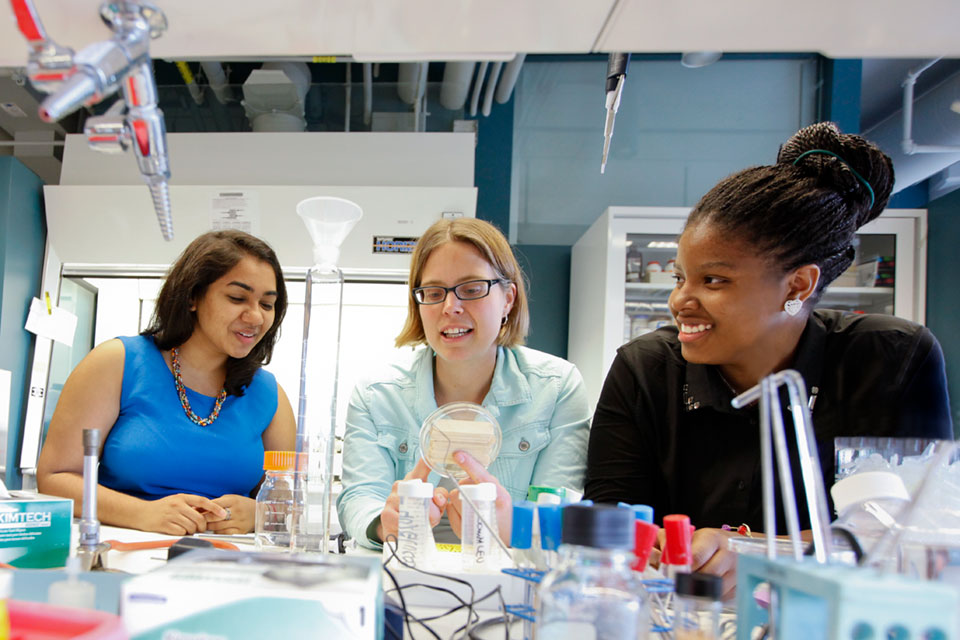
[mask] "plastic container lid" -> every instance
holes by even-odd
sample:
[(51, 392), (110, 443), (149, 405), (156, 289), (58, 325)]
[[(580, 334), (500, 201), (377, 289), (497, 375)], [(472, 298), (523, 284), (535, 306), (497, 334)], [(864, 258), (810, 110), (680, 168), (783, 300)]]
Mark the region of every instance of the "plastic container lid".
[[(296, 451), (265, 451), (263, 467), (264, 471), (295, 471)], [(307, 453), (300, 453), (300, 470), (306, 471), (307, 467)]]
[(678, 573), (675, 577), (675, 591), (678, 596), (691, 596), (708, 598), (712, 600), (720, 600), (722, 596), (722, 580), (719, 576), (702, 573)]
[(495, 484), (487, 482), (488, 483), (482, 483), (470, 485), (465, 484), (460, 486), (461, 493), (466, 495), (470, 499), (476, 501), (492, 502), (496, 500), (497, 492)]
[(658, 534), (659, 528), (657, 525), (647, 522), (637, 518), (634, 523), (635, 528), (634, 549), (635, 560), (633, 565), (633, 569), (641, 572), (645, 569)]
[(558, 505), (562, 504), (562, 499), (560, 495), (551, 493), (541, 493), (537, 495), (536, 504), (539, 505)]
[(419, 436), (422, 458), (432, 470), (445, 477), (466, 478), (467, 474), (453, 459), (454, 452), (463, 451), (469, 454), (485, 467), (489, 466), (499, 453), (502, 435), (500, 427), (494, 416), (482, 406), (467, 401), (444, 404), (426, 418), (421, 428)]
[(534, 512), (535, 509), (534, 504), (528, 501), (523, 501), (513, 505), (512, 511), (511, 538), (511, 547), (518, 549), (529, 549), (532, 544), (532, 528)]
[(689, 516), (680, 514), (674, 514), (663, 517), (663, 527), (665, 531), (665, 547), (662, 562), (674, 565), (689, 565), (691, 561), (691, 550), (692, 536)]
[[(563, 529), (562, 522), (562, 514), (567, 509), (558, 504), (538, 504), (537, 508), (540, 533), (541, 548), (545, 550), (556, 550), (562, 541), (562, 533)], [(589, 507), (577, 507), (580, 508), (591, 508)]]
[(537, 502), (540, 495), (545, 493), (554, 494), (562, 498), (564, 494), (564, 488), (536, 485), (532, 485), (528, 487), (527, 494), (527, 500)]
[(611, 506), (583, 506), (575, 504), (565, 507), (563, 511), (562, 538), (564, 543), (603, 549), (614, 549), (633, 550), (635, 534), (634, 516), (631, 511)]
[(910, 496), (901, 478), (896, 473), (885, 471), (872, 471), (853, 474), (838, 481), (832, 486), (830, 492), (834, 502), (836, 511), (839, 515), (849, 507), (862, 501), (889, 498), (904, 500), (910, 500)]
[(638, 520), (649, 523), (653, 523), (654, 509), (650, 506), (641, 504), (633, 505), (623, 502), (618, 502), (618, 507), (630, 510), (634, 513), (635, 519)]
[(426, 499), (432, 499), (434, 494), (434, 485), (428, 482), (424, 482), (418, 479), (399, 481), (397, 487), (397, 492), (399, 497), (406, 497)]

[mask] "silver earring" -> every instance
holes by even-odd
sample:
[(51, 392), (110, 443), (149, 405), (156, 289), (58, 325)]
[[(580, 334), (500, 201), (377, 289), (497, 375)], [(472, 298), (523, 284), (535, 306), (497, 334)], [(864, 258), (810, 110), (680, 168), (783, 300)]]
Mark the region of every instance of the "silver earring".
[(790, 299), (784, 302), (784, 311), (790, 316), (796, 316), (800, 311), (803, 305), (803, 301), (796, 299)]
[(505, 326), (507, 322), (507, 316), (503, 316), (501, 322), (501, 326)]

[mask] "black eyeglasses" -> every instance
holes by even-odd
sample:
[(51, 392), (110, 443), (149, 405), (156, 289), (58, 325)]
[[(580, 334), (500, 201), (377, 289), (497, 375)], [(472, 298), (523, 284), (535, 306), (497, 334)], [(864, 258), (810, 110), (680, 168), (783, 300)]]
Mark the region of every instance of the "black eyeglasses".
[(507, 283), (511, 281), (504, 279), (492, 279), (488, 280), (474, 280), (461, 283), (452, 287), (434, 286), (417, 287), (412, 290), (415, 301), (421, 305), (439, 304), (445, 301), (448, 293), (452, 291), (458, 299), (466, 301), (478, 299), (488, 296), (492, 285), (500, 283)]

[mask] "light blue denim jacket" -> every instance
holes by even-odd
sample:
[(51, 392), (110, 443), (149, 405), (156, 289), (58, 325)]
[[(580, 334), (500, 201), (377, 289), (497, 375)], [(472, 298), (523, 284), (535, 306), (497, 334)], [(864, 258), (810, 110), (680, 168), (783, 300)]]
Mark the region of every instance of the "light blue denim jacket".
[[(515, 501), (524, 500), (529, 485), (563, 486), (583, 490), (590, 416), (586, 391), (580, 373), (573, 364), (551, 355), (524, 347), (499, 347), (493, 380), (482, 405), (496, 417), (503, 433), (500, 454), (488, 468)], [(419, 432), (422, 422), (437, 408), (433, 382), (433, 352), (428, 348), (417, 349), (405, 360), (391, 365), (385, 375), (359, 381), (353, 392), (347, 413), (343, 451), (342, 492), (336, 503), (342, 528), (362, 545), (375, 548), (380, 545), (366, 537), (367, 528), (382, 510), (394, 482), (403, 478), (415, 465), (420, 455)], [(436, 485), (441, 478), (433, 472), (428, 480)]]

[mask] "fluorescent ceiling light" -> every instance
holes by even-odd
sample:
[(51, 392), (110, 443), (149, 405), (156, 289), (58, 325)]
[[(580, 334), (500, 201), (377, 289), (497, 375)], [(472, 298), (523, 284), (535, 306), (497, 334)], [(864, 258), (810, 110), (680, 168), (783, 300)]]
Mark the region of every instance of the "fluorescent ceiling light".
[(664, 249), (674, 249), (678, 248), (677, 242), (673, 241), (652, 241), (647, 244), (647, 248)]

